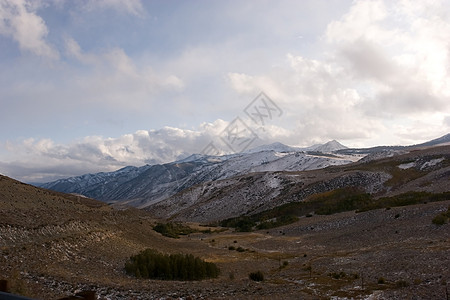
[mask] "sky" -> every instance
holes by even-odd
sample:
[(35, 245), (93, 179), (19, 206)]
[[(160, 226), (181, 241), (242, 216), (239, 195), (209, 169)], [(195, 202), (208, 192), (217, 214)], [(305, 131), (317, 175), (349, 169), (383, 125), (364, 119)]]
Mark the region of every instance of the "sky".
[(213, 154), (239, 152), (259, 145), (279, 142), (293, 146), (307, 146), (335, 139), (348, 147), (367, 147), (377, 145), (407, 145), (423, 142), (450, 133), (450, 0), (423, 1), (411, 0), (388, 1), (304, 0), (300, 1), (230, 0), (226, 1), (126, 0), (0, 0), (0, 173), (27, 182), (41, 182), (88, 173), (115, 170), (128, 165), (136, 166), (174, 161), (194, 153)]

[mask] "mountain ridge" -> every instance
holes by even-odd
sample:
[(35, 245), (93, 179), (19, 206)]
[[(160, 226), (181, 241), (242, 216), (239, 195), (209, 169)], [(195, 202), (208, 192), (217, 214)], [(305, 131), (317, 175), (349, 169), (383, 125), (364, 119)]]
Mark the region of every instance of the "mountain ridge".
[(290, 203), (306, 201), (312, 196), (344, 188), (355, 188), (374, 197), (390, 197), (404, 193), (413, 192), (424, 192), (441, 193), (450, 191), (450, 146), (440, 146), (414, 151), (399, 155), (365, 162), (360, 162), (308, 171), (299, 171), (261, 172), (237, 176), (212, 182), (198, 184), (168, 198), (145, 208), (155, 217), (179, 221), (214, 222), (242, 215), (246, 216), (251, 215)]
[(351, 156), (331, 157), (325, 153), (321, 156), (316, 154), (311, 156), (300, 149), (279, 143), (275, 143), (267, 145), (260, 146), (245, 152), (221, 156), (211, 156), (199, 154), (194, 154), (184, 159), (161, 165), (147, 165), (140, 167), (125, 167), (113, 172), (103, 172), (78, 176), (59, 180), (39, 185), (38, 186), (62, 192), (80, 194), (107, 202), (120, 202), (141, 208), (162, 200), (186, 188), (202, 182), (222, 179), (246, 173), (256, 172), (290, 170), (305, 170), (321, 168), (331, 165), (342, 164), (357, 160), (359, 157)]
[[(147, 165), (139, 167), (128, 166), (113, 172), (89, 174), (59, 180), (39, 185), (42, 187), (62, 192), (79, 194), (107, 202), (118, 203), (144, 208), (169, 198), (178, 193), (193, 186), (207, 182), (220, 180), (242, 175), (261, 172), (298, 171), (321, 169), (329, 166), (346, 164), (357, 161), (363, 157), (365, 162), (376, 159), (403, 154), (418, 146), (381, 146), (364, 149), (349, 148), (341, 144), (335, 139), (324, 144), (303, 148), (293, 147), (278, 143), (274, 143), (256, 147), (245, 152), (222, 156), (211, 156), (196, 154), (174, 162), (160, 165)], [(450, 134), (427, 143), (439, 144), (448, 140)]]

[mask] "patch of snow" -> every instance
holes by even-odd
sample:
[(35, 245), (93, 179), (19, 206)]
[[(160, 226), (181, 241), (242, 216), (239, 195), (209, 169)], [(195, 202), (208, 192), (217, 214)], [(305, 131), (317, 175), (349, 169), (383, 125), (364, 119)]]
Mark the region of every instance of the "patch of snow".
[(409, 162), (411, 163), (407, 163), (399, 165), (398, 164), (398, 168), (403, 169), (408, 169), (413, 167), (417, 164), (414, 162)]
[(443, 161), (445, 158), (441, 157), (443, 158), (434, 159), (426, 162), (420, 167), (420, 170), (422, 170), (428, 167), (431, 167), (436, 165)]

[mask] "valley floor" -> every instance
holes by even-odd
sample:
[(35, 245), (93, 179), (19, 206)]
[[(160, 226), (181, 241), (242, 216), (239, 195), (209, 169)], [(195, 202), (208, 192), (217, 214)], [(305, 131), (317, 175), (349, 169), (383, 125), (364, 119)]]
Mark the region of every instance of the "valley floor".
[[(94, 290), (103, 299), (329, 299), (446, 299), (446, 289), (450, 290), (450, 224), (438, 226), (432, 223), (433, 217), (449, 207), (450, 201), (376, 210), (362, 213), (349, 212), (327, 216), (304, 217), (294, 224), (278, 228), (248, 233), (237, 233), (230, 230), (218, 233), (196, 233), (176, 239), (163, 237), (151, 229), (153, 223), (144, 213), (136, 214), (131, 211), (104, 211), (95, 222), (89, 218), (83, 221), (70, 220), (58, 225), (48, 225), (37, 228), (15, 225), (0, 225), (0, 273), (9, 280), (12, 288), (17, 292), (39, 299), (56, 299), (83, 290)], [(127, 258), (146, 248), (153, 248), (166, 253), (190, 253), (216, 263), (221, 269), (221, 275), (217, 279), (194, 282), (164, 281), (135, 279), (126, 275), (123, 268)], [(264, 282), (255, 282), (248, 279), (248, 273), (260, 270), (265, 274)]]

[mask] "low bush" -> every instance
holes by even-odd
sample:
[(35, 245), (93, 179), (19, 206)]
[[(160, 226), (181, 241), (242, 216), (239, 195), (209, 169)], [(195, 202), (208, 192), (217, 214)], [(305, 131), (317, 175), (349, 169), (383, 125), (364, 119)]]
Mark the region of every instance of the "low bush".
[(278, 217), (273, 221), (266, 221), (262, 222), (255, 227), (258, 229), (269, 229), (278, 227), (290, 224), (295, 222), (298, 221), (298, 217), (293, 215), (284, 215)]
[(436, 215), (432, 220), (432, 223), (438, 225), (443, 225), (447, 223), (448, 223), (449, 219), (446, 215), (442, 214), (438, 214), (440, 215)]
[(153, 227), (153, 230), (167, 237), (174, 238), (179, 238), (180, 235), (188, 235), (188, 234), (196, 232), (196, 231), (189, 227), (178, 223), (159, 223)]
[(432, 219), (432, 223), (438, 225), (443, 225), (449, 222), (450, 218), (450, 206), (447, 211), (443, 213), (441, 213), (437, 215)]
[(264, 281), (264, 274), (260, 271), (255, 271), (257, 272), (253, 272), (249, 274), (249, 279), (253, 280), (254, 281)]
[(176, 254), (168, 255), (160, 253), (152, 249), (147, 249), (134, 256), (131, 256), (125, 265), (125, 270), (127, 274), (135, 276), (139, 278), (145, 278), (165, 280), (200, 280), (208, 278), (216, 278), (220, 272), (219, 268), (213, 263), (205, 261), (190, 254)]

